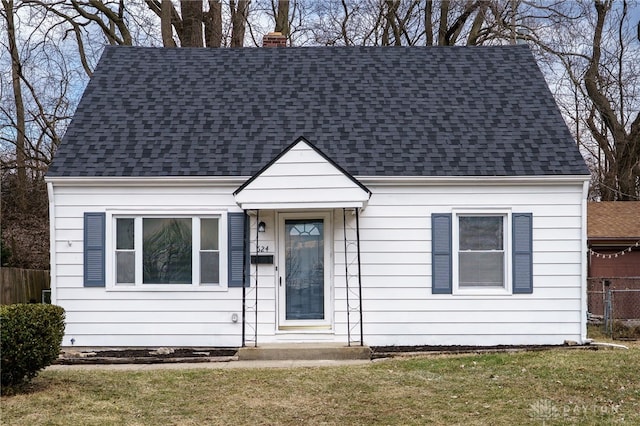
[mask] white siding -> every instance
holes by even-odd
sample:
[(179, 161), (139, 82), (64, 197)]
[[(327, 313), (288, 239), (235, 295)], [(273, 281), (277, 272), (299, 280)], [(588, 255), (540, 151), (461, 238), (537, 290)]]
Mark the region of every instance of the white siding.
[[(581, 341), (581, 325), (584, 321), (581, 309), (584, 289), (581, 282), (584, 257), (581, 244), (582, 228), (582, 184), (557, 185), (402, 186), (369, 186), (373, 194), (366, 209), (360, 216), (361, 253), (365, 342), (370, 345), (485, 345), (508, 344), (560, 344), (567, 340)], [(460, 208), (495, 209), (533, 213), (533, 294), (499, 295), (431, 295), (431, 213), (451, 213)], [(336, 243), (336, 286), (344, 279), (344, 258), (342, 244)], [(344, 298), (344, 289), (336, 290), (337, 304)]]
[(305, 142), (300, 141), (266, 169), (236, 195), (235, 201), (244, 208), (296, 208), (303, 205), (321, 207), (342, 205), (361, 206), (368, 200), (369, 194)]
[[(584, 255), (582, 251), (582, 184), (520, 185), (444, 185), (409, 186), (368, 185), (373, 195), (360, 217), (361, 255), (365, 344), (373, 345), (484, 345), (507, 344), (561, 344), (565, 339), (581, 341), (581, 326), (584, 321), (582, 274)], [(108, 282), (106, 288), (83, 288), (83, 213), (88, 212), (131, 211), (137, 213), (152, 211), (207, 213), (239, 210), (232, 194), (236, 187), (179, 186), (54, 186), (53, 277), (55, 302), (67, 310), (67, 327), (63, 345), (68, 346), (73, 337), (76, 346), (239, 346), (241, 342), (241, 322), (233, 323), (231, 317), (235, 313), (242, 318), (241, 288), (184, 290), (114, 289)], [(503, 295), (431, 295), (431, 214), (466, 208), (501, 208), (516, 212), (533, 212), (533, 294)], [(327, 340), (346, 342), (346, 298), (342, 209), (335, 209), (333, 217), (333, 331), (306, 334), (277, 332), (276, 238), (277, 216), (274, 210), (260, 210), (260, 220), (267, 224), (267, 232), (259, 234), (260, 242), (276, 260), (276, 265), (260, 265), (258, 293), (258, 342)], [(252, 252), (255, 251), (256, 216), (251, 219)], [(348, 227), (355, 227), (354, 215), (347, 213)], [(256, 298), (254, 285), (247, 293), (250, 300)], [(255, 276), (256, 266), (251, 265), (251, 274)], [(111, 261), (107, 251), (107, 268)]]
[[(107, 287), (83, 288), (83, 213), (88, 212), (104, 212), (125, 211), (142, 214), (153, 212), (204, 214), (240, 210), (234, 205), (232, 193), (235, 187), (159, 187), (155, 186), (125, 187), (54, 186), (55, 242), (55, 303), (65, 308), (67, 319), (66, 332), (63, 345), (69, 346), (73, 337), (76, 346), (239, 346), (241, 342), (241, 323), (232, 323), (231, 318), (234, 313), (241, 317), (241, 288), (232, 288), (221, 291), (216, 288), (191, 291), (115, 288), (107, 281)], [(106, 261), (108, 278), (114, 274), (108, 269), (112, 263), (112, 254), (107, 251)]]

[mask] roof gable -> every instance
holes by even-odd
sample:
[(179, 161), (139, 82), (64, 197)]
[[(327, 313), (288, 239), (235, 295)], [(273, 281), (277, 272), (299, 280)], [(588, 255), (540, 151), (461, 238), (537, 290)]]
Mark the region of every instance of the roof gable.
[(371, 193), (366, 187), (350, 175), (318, 149), (303, 138), (299, 138), (250, 179), (234, 192), (236, 202), (243, 209), (331, 207), (365, 207)]
[(319, 47), (272, 49), (174, 49), (107, 46), (49, 170), (49, 176), (141, 176), (252, 176), (300, 135), (304, 135), (352, 176), (528, 176), (588, 174), (586, 168), (529, 49), (525, 46), (501, 46), (497, 47)]

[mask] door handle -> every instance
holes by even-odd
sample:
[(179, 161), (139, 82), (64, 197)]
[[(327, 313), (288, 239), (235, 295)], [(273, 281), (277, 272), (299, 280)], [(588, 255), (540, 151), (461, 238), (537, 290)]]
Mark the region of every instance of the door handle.
[(282, 284), (282, 278), (283, 277), (279, 276), (279, 285), (281, 288)]

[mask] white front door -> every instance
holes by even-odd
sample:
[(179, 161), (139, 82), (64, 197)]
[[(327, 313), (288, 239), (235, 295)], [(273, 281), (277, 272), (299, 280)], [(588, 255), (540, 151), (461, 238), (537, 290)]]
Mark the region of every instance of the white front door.
[(329, 212), (306, 213), (304, 214), (284, 213), (279, 215), (279, 234), (278, 255), (279, 259), (278, 276), (278, 292), (279, 330), (331, 330), (331, 324), (331, 250), (331, 224)]

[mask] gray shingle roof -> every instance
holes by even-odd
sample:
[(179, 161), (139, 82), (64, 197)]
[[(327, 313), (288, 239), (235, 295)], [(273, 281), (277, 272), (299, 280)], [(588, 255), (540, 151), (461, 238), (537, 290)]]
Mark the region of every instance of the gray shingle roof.
[(334, 47), (222, 49), (107, 47), (85, 92), (49, 172), (49, 176), (251, 176), (302, 135), (353, 176), (500, 176), (589, 174), (529, 49), (525, 46), (494, 47)]

